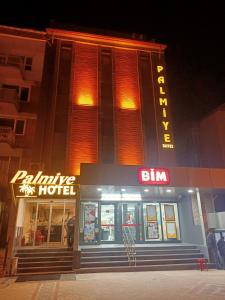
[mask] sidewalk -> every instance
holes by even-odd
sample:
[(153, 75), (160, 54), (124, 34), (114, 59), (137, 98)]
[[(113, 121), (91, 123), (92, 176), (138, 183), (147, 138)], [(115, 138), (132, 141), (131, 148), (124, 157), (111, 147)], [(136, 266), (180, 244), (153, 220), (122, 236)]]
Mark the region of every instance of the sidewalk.
[(147, 272), (125, 273), (114, 273), (82, 274), (75, 276), (75, 274), (69, 274), (61, 275), (59, 280), (19, 282), (15, 282), (16, 278), (0, 278), (0, 300), (16, 299), (19, 300), (95, 300), (186, 300), (225, 300), (225, 270), (214, 270), (204, 271), (192, 270), (190, 271), (161, 271)]

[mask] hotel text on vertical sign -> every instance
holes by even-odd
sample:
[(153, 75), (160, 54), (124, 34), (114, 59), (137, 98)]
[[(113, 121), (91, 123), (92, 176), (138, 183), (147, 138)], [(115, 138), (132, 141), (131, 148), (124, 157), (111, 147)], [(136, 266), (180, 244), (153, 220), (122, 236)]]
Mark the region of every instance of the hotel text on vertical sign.
[(159, 90), (159, 104), (161, 113), (160, 116), (160, 120), (162, 128), (162, 148), (174, 148), (174, 145), (172, 139), (172, 134), (171, 125), (168, 116), (168, 101), (167, 96), (165, 90), (165, 82), (164, 67), (161, 65), (157, 65), (157, 83)]

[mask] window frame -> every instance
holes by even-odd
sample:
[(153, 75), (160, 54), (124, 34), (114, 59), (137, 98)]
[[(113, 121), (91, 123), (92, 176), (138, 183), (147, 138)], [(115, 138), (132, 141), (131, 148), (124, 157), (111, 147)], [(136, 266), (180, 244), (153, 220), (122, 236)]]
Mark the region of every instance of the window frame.
[[(13, 120), (14, 124), (13, 122), (13, 126), (12, 131), (13, 131), (15, 135), (21, 135), (19, 136), (24, 135), (25, 135), (26, 130), (26, 126), (27, 120), (23, 119), (19, 119), (9, 118), (1, 117), (0, 115), (0, 119)], [(23, 132), (21, 133), (16, 133), (16, 127), (17, 121), (23, 121), (24, 125), (23, 128)]]
[[(0, 64), (2, 64), (10, 66), (22, 66), (25, 72), (26, 71), (32, 71), (33, 63), (33, 58), (32, 56), (28, 56), (12, 54), (5, 54), (1, 53), (0, 56), (2, 61)], [(27, 60), (31, 60), (31, 63), (27, 62)]]
[[(4, 88), (7, 89), (15, 89), (17, 91), (18, 99), (20, 103), (29, 103), (30, 101), (31, 87), (29, 86), (24, 86), (24, 85), (22, 86), (10, 84), (2, 83), (0, 85), (4, 90)], [(28, 97), (26, 101), (21, 100), (21, 93), (23, 88), (29, 89), (28, 90)]]
[[(18, 94), (20, 103), (29, 103), (30, 101), (31, 88), (26, 86), (19, 86), (19, 96)], [(22, 88), (27, 88), (28, 90), (28, 97), (26, 101), (22, 100), (21, 101), (21, 96)]]
[[(27, 71), (32, 71), (33, 63), (33, 57), (27, 56), (29, 57), (25, 56), (24, 63), (24, 70)], [(31, 63), (28, 63), (27, 60), (30, 59), (31, 61)], [(27, 66), (29, 68), (30, 66), (30, 69), (27, 69)]]
[[(26, 121), (28, 120), (20, 119), (14, 119), (14, 131), (15, 135), (19, 135), (19, 136), (23, 135), (24, 136), (25, 135), (26, 127)], [(16, 126), (18, 121), (23, 121), (24, 125), (23, 126), (23, 132), (21, 133), (16, 133)]]

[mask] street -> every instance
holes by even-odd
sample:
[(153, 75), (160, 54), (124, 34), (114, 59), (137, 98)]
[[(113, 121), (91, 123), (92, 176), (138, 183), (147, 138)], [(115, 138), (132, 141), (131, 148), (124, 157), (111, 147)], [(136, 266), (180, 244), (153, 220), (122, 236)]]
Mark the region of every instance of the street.
[(188, 299), (205, 300), (210, 299), (225, 300), (225, 270), (214, 270), (204, 271), (192, 270), (190, 271), (165, 271), (126, 273), (109, 273), (87, 274), (68, 274), (60, 275), (58, 280), (31, 281), (23, 282), (16, 282), (16, 278), (0, 278), (0, 300), (7, 300), (11, 299), (20, 300), (56, 300), (68, 300), (72, 299), (77, 300), (145, 300), (158, 299), (162, 300), (179, 299), (185, 300)]

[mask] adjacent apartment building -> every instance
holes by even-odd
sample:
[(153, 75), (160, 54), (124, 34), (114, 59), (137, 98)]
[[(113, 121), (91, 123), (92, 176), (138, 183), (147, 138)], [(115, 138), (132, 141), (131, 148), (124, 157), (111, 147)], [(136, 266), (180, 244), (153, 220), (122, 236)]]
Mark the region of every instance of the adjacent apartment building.
[(46, 43), (45, 34), (41, 32), (30, 30), (0, 26), (0, 245), (3, 246), (6, 240), (9, 213), (12, 202), (12, 196), (8, 184), (16, 170), (21, 168), (32, 169), (32, 157), (34, 149), (39, 104), (41, 89), (42, 75)]

